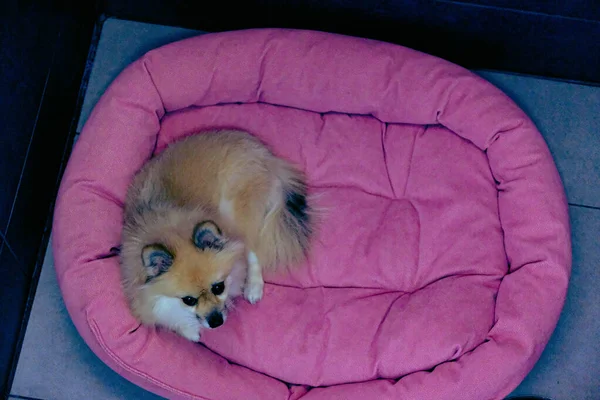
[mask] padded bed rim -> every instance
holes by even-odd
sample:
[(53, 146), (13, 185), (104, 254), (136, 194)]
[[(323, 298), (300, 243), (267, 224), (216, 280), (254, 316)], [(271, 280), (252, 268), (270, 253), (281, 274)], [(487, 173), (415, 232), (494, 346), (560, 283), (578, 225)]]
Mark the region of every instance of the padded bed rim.
[[(210, 387), (213, 379), (236, 379), (249, 389), (244, 398), (275, 399), (388, 398), (451, 399), (496, 399), (508, 395), (534, 366), (555, 327), (565, 299), (571, 265), (570, 228), (563, 186), (547, 146), (531, 120), (502, 92), (469, 71), (438, 58), (403, 47), (374, 41), (312, 31), (269, 29), (260, 29), (202, 35), (152, 50), (123, 71), (111, 85), (92, 112), (75, 147), (62, 181), (55, 212), (53, 243), (56, 269), (67, 309), (82, 337), (97, 355), (114, 370), (146, 389), (171, 398), (235, 398), (240, 394), (219, 384), (219, 391)], [(221, 359), (204, 347), (192, 350), (199, 363), (212, 370), (195, 380), (202, 396), (169, 385), (155, 372), (143, 372), (135, 368), (135, 360), (124, 360), (104, 342), (106, 335), (114, 339), (115, 327), (98, 326), (93, 314), (95, 300), (109, 291), (114, 307), (124, 306), (118, 282), (95, 274), (98, 268), (116, 268), (117, 259), (97, 259), (118, 240), (119, 211), (130, 175), (111, 169), (104, 153), (117, 152), (128, 158), (132, 149), (150, 156), (164, 114), (187, 107), (239, 102), (244, 103), (261, 102), (322, 113), (329, 112), (370, 115), (386, 123), (441, 124), (485, 151), (498, 189), (499, 213), (505, 236), (505, 246), (510, 268), (498, 291), (495, 322), (484, 343), (455, 361), (439, 365), (433, 371), (410, 374), (396, 381), (380, 380), (321, 388), (289, 387), (283, 383)], [(89, 231), (114, 238), (112, 243), (94, 240), (95, 236), (71, 230), (81, 219), (89, 221)], [(76, 167), (83, 162), (98, 166), (96, 176), (83, 176)], [(94, 189), (96, 183), (109, 180), (112, 192), (99, 194)], [(241, 64), (255, 74), (235, 76), (235, 64)], [(136, 132), (131, 138), (111, 136), (120, 132)], [(90, 214), (90, 205), (98, 206), (103, 215)], [(124, 315), (123, 330), (132, 322)]]

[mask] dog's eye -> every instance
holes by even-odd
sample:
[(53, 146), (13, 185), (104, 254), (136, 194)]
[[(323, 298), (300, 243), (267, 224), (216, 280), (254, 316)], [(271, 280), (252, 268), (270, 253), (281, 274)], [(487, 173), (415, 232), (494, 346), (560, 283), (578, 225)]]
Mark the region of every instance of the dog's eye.
[(190, 296), (186, 296), (181, 299), (183, 303), (187, 305), (188, 306), (194, 306), (198, 303), (198, 299)]
[(212, 285), (211, 290), (211, 292), (215, 295), (219, 295), (223, 293), (225, 288), (225, 286), (224, 282), (220, 282)]

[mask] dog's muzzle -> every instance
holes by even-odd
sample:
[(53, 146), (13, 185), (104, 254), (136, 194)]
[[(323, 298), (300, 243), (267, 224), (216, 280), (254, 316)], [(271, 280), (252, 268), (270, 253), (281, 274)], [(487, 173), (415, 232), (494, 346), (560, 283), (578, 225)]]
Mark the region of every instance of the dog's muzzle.
[(206, 320), (210, 328), (216, 328), (222, 325), (224, 321), (222, 313), (218, 311), (212, 311), (206, 318)]

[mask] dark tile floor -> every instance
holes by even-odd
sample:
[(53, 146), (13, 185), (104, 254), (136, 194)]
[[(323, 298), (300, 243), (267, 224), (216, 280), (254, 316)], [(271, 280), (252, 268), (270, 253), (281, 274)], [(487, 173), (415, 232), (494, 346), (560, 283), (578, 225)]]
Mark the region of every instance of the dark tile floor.
[[(600, 349), (596, 344), (600, 328), (600, 252), (600, 152), (595, 151), (600, 145), (600, 87), (580, 85), (530, 77), (480, 71), (481, 75), (507, 92), (534, 120), (544, 135), (555, 158), (565, 184), (569, 200), (573, 231), (574, 265), (568, 299), (558, 327), (540, 361), (514, 394), (547, 396), (555, 400), (597, 400), (600, 396)], [(54, 272), (52, 254), (49, 249), (46, 256), (11, 393), (18, 398), (28, 397), (40, 399), (153, 399), (157, 397), (131, 384), (104, 365), (87, 347), (78, 335), (65, 310)], [(129, 63), (153, 47), (198, 33), (189, 30), (110, 19), (105, 22), (79, 123), (81, 127), (94, 104), (111, 80)], [(0, 257), (13, 257), (4, 251)]]
[[(2, 57), (0, 64), (0, 73), (2, 77), (2, 85), (0, 85), (0, 125), (2, 129), (0, 136), (0, 186), (2, 190), (0, 197), (0, 231), (4, 231), (7, 226), (15, 195), (20, 181), (20, 176), (37, 118), (30, 118), (38, 113), (48, 74), (56, 44), (56, 40), (60, 27), (55, 20), (50, 19), (33, 7), (26, 7), (18, 23), (0, 23), (0, 38)], [(3, 38), (18, 38), (18, 40), (1, 40)], [(27, 54), (27, 63), (23, 59), (23, 54)]]
[(40, 261), (49, 233), (45, 231), (55, 193), (57, 179), (70, 134), (70, 128), (94, 25), (92, 2), (80, 2), (62, 10), (56, 1), (36, 0), (30, 1), (8, 0), (2, 2), (0, 16), (0, 127), (0, 237), (0, 273), (3, 278), (0, 282), (0, 398), (6, 396), (22, 338), (22, 323), (28, 312), (28, 296), (37, 281), (35, 269), (42, 265)]

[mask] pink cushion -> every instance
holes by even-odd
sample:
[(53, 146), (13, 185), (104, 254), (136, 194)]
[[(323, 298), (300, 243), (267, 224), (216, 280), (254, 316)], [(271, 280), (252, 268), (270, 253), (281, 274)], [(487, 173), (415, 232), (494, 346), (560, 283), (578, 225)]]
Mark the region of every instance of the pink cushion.
[[(82, 338), (104, 362), (131, 381), (164, 397), (186, 399), (501, 399), (519, 384), (539, 357), (557, 322), (565, 297), (571, 264), (569, 219), (562, 184), (544, 140), (528, 117), (498, 89), (466, 70), (438, 58), (390, 44), (317, 32), (278, 30), (255, 30), (203, 35), (151, 51), (120, 74), (98, 103), (75, 146), (61, 185), (54, 221), (54, 259), (66, 306)], [(203, 345), (194, 344), (164, 330), (140, 327), (129, 312), (120, 287), (118, 259), (102, 257), (119, 242), (124, 194), (132, 176), (151, 155), (181, 136), (214, 127), (238, 127), (259, 136), (278, 154), (302, 166), (325, 214), (317, 229), (309, 262), (290, 275), (269, 274), (263, 300), (255, 307), (242, 300), (223, 328), (203, 332)]]

